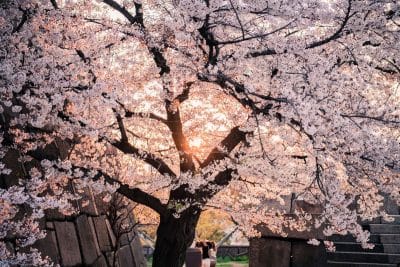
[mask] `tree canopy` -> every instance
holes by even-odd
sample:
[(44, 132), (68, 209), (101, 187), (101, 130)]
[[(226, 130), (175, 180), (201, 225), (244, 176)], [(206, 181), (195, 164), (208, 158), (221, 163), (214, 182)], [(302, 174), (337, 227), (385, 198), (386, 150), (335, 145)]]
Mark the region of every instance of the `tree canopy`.
[[(95, 193), (118, 192), (130, 200), (149, 207), (160, 216), (154, 266), (182, 266), (186, 249), (192, 242), (200, 212), (208, 205), (228, 212), (249, 236), (257, 235), (254, 225), (264, 223), (279, 234), (288, 226), (301, 230), (310, 227), (304, 222), (313, 219), (305, 212), (299, 212), (296, 220), (285, 217), (283, 207), (288, 196), (294, 193), (296, 197), (324, 207), (312, 225), (324, 228), (324, 234), (351, 233), (366, 247), (369, 235), (357, 222), (358, 218), (367, 219), (384, 215), (383, 194), (399, 201), (400, 119), (400, 7), (397, 1), (357, 0), (258, 1), (254, 0), (152, 0), (135, 1), (105, 0), (101, 1), (81, 0), (16, 0), (0, 2), (0, 142), (0, 159), (12, 151), (18, 151), (20, 164), (24, 165), (35, 159), (42, 164), (14, 175), (0, 160), (0, 174), (13, 176), (15, 184), (0, 188), (0, 260), (5, 263), (33, 262), (37, 265), (46, 264), (35, 251), (10, 253), (6, 240), (13, 239), (17, 247), (29, 246), (45, 234), (37, 227), (45, 209), (56, 208), (67, 215), (74, 212), (72, 201), (79, 198), (79, 189), (90, 187)], [(50, 158), (39, 151), (46, 145), (63, 141), (70, 145), (69, 154), (63, 157)], [(78, 189), (75, 194), (66, 188), (69, 183)], [(272, 201), (282, 205), (268, 205)]]

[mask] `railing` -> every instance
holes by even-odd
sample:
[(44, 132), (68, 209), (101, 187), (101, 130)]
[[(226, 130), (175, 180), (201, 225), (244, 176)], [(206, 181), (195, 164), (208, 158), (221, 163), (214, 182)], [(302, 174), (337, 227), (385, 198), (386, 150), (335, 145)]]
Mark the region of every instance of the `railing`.
[(230, 246), (222, 246), (218, 247), (217, 252), (217, 257), (230, 257), (232, 258), (240, 256), (248, 255), (249, 247), (249, 246), (232, 245)]

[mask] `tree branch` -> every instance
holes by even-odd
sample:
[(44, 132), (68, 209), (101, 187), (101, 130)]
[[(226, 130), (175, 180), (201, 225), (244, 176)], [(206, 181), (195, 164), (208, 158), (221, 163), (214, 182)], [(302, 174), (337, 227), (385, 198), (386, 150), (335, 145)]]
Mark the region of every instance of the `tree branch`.
[(125, 127), (123, 123), (122, 117), (117, 113), (117, 119), (119, 128), (121, 135), (121, 140), (119, 141), (110, 142), (113, 146), (117, 148), (122, 152), (126, 154), (130, 154), (135, 156), (147, 163), (157, 170), (163, 175), (168, 175), (172, 177), (176, 177), (176, 175), (168, 165), (160, 158), (148, 152), (142, 151), (130, 144), (127, 136)]
[(125, 116), (125, 118), (137, 117), (142, 118), (147, 118), (155, 120), (162, 123), (166, 125), (168, 125), (167, 120), (153, 113), (136, 112), (126, 111)]
[(128, 185), (119, 183), (121, 184), (117, 191), (119, 193), (131, 200), (138, 203), (146, 206), (152, 209), (161, 215), (165, 215), (167, 213), (167, 209), (165, 205), (161, 203), (161, 201), (157, 198), (137, 188), (130, 188)]
[(194, 172), (195, 166), (188, 142), (186, 137), (183, 132), (183, 127), (180, 115), (179, 105), (189, 97), (190, 83), (179, 96), (178, 96), (172, 100), (165, 99), (165, 105), (167, 116), (167, 124), (171, 132), (174, 143), (178, 151), (180, 160), (180, 170), (182, 173), (190, 171)]
[(124, 104), (118, 100), (115, 101), (122, 107), (125, 112), (125, 118), (139, 117), (140, 118), (147, 118), (155, 120), (164, 124), (168, 126), (168, 124), (167, 120), (153, 113), (135, 112), (133, 112), (126, 108)]
[[(350, 18), (352, 15), (350, 14), (352, 6), (352, 1), (354, 0), (348, 0), (348, 5), (345, 16), (341, 24), (337, 30), (330, 36), (322, 40), (312, 42), (312, 43), (308, 45), (305, 49), (311, 49), (316, 47), (321, 46), (339, 38), (341, 35)], [(247, 54), (246, 57), (257, 57), (262, 56), (277, 55), (278, 53), (273, 49), (268, 48), (263, 50), (258, 51), (254, 51)], [(287, 53), (286, 51), (281, 53), (283, 53), (283, 54)]]
[[(167, 213), (167, 209), (165, 205), (161, 203), (159, 199), (145, 192), (138, 188), (130, 188), (129, 185), (123, 183), (112, 177), (106, 173), (100, 170), (96, 170), (97, 174), (93, 178), (94, 182), (95, 181), (99, 180), (102, 176), (106, 182), (112, 185), (116, 184), (120, 187), (117, 190), (117, 192), (131, 200), (135, 202), (146, 206), (152, 209), (161, 215), (165, 215)], [(88, 168), (73, 166), (73, 169), (79, 169), (85, 173), (89, 173), (90, 171)]]
[(12, 31), (13, 34), (20, 31), (26, 22), (27, 22), (28, 18), (29, 12), (28, 10), (23, 10), (25, 9), (20, 8), (20, 12), (21, 11), (23, 12), (20, 22), (18, 24)]
[(352, 0), (348, 0), (348, 6), (346, 12), (345, 17), (342, 22), (340, 26), (335, 33), (334, 33), (330, 36), (322, 40), (318, 41), (316, 41), (307, 46), (306, 49), (310, 49), (323, 45), (340, 37), (341, 34), (346, 25), (350, 18), (351, 17), (350, 14), (352, 6)]
[(126, 154), (130, 154), (142, 160), (157, 170), (160, 174), (164, 175), (168, 175), (172, 177), (176, 177), (176, 175), (168, 165), (160, 158), (148, 152), (140, 150), (129, 143), (120, 141), (114, 141), (116, 142), (111, 142), (111, 144), (122, 152)]
[(179, 101), (180, 105), (182, 103), (189, 98), (189, 95), (191, 87), (194, 83), (195, 82), (187, 82), (185, 85), (185, 87), (181, 94), (178, 95), (175, 99), (175, 100)]
[[(147, 35), (144, 23), (143, 18), (142, 4), (140, 3), (134, 2), (135, 7), (136, 11), (136, 15), (134, 16), (127, 10), (117, 2), (113, 0), (103, 0), (103, 2), (119, 12), (132, 24), (137, 24), (146, 35)], [(159, 73), (161, 77), (163, 74), (167, 74), (170, 72), (170, 68), (167, 63), (166, 59), (159, 48), (147, 44), (148, 51), (152, 54), (155, 63), (160, 69)]]
[[(221, 72), (216, 75), (208, 75), (198, 74), (198, 79), (201, 81), (212, 83), (219, 85), (221, 88), (225, 89), (227, 94), (235, 98), (243, 107), (248, 108), (252, 110), (258, 114), (268, 115), (269, 111), (272, 107), (271, 105), (267, 105), (267, 106), (263, 108), (259, 108), (255, 105), (254, 101), (250, 98), (244, 85), (238, 82), (227, 76)], [(268, 96), (270, 98), (267, 100), (275, 101), (276, 99), (272, 97)], [(279, 102), (283, 102), (281, 98)], [(260, 98), (260, 95), (257, 96)]]
[[(124, 7), (120, 5), (120, 4), (113, 0), (103, 0), (103, 2), (117, 11), (121, 14), (132, 24), (139, 23), (139, 21), (136, 16), (134, 16)], [(136, 8), (136, 4), (135, 2), (135, 6)]]
[[(123, 120), (120, 114), (118, 112), (116, 115), (117, 121), (121, 136), (121, 141), (122, 143), (126, 143), (128, 142), (128, 138), (125, 127), (123, 121)], [(114, 109), (113, 111), (116, 113), (116, 112)]]
[(50, 0), (51, 3), (54, 8), (55, 9), (59, 9), (58, 5), (57, 4), (56, 0)]
[(279, 54), (275, 51), (277, 50), (267, 48), (267, 49), (262, 50), (258, 51), (249, 52), (246, 56), (247, 58), (252, 57), (266, 56), (270, 55), (274, 55)]
[[(255, 93), (248, 93), (248, 91), (243, 84), (240, 83), (227, 76), (221, 72), (216, 75), (208, 75), (198, 74), (198, 79), (202, 81), (216, 84), (223, 88), (227, 94), (233, 97), (244, 107), (248, 109), (252, 110), (255, 115), (272, 115), (268, 112), (275, 106), (270, 102), (275, 102), (279, 104), (284, 103), (289, 103), (288, 99), (284, 98), (275, 98), (268, 95), (262, 95)], [(273, 116), (280, 121), (287, 119), (287, 123), (292, 127), (296, 127), (312, 141), (313, 141), (313, 136), (307, 133), (304, 129), (300, 121), (293, 118), (285, 118), (281, 113), (277, 112)], [(260, 107), (256, 105), (255, 101), (249, 97), (250, 94), (268, 102), (264, 105)]]
[[(168, 211), (165, 205), (161, 203), (159, 199), (145, 192), (138, 188), (130, 188), (128, 185), (124, 184), (101, 170), (96, 169), (97, 173), (91, 178), (95, 181), (99, 180), (102, 176), (106, 182), (112, 185), (116, 184), (120, 187), (116, 191), (131, 200), (146, 206), (152, 209), (161, 215), (165, 215)], [(57, 170), (64, 172), (74, 172), (78, 170), (82, 171), (85, 175), (89, 176), (88, 174), (92, 171), (91, 169), (74, 165), (73, 164), (72, 169), (64, 169), (58, 166), (54, 166)], [(46, 155), (42, 154), (37, 152), (37, 151), (29, 151), (28, 154), (34, 158), (39, 161), (46, 159), (51, 160), (56, 160)]]
[(201, 169), (202, 168), (209, 166), (214, 163), (225, 158), (239, 143), (244, 141), (246, 140), (246, 136), (248, 133), (241, 130), (240, 130), (239, 126), (232, 128), (229, 134), (221, 141), (219, 145), (212, 150), (208, 156), (200, 165)]
[(215, 176), (214, 180), (208, 183), (202, 187), (196, 190), (195, 194), (194, 195), (199, 203), (203, 204), (203, 205), (223, 188), (229, 184), (233, 177), (233, 176), (236, 172), (236, 170), (229, 168), (226, 169), (220, 172)]
[(242, 34), (242, 39), (245, 39), (245, 35), (244, 28), (241, 21), (240, 17), (232, 1), (233, 0), (229, 0), (230, 3), (235, 14), (237, 20), (239, 24)]
[(378, 116), (374, 117), (375, 116), (370, 116), (363, 114), (341, 114), (342, 117), (347, 118), (357, 118), (373, 120), (378, 121), (383, 123), (394, 124), (400, 124), (400, 120), (394, 120), (386, 119), (382, 116)]
[[(219, 48), (217, 43), (212, 32), (210, 30), (210, 14), (207, 14), (205, 18), (204, 22), (201, 28), (197, 29), (200, 35), (205, 41), (205, 42), (208, 47), (208, 55), (206, 51), (205, 53), (208, 57), (207, 64), (206, 62), (206, 67), (211, 64), (212, 65), (216, 65), (217, 63), (219, 52)], [(209, 7), (209, 2), (205, 0), (207, 7)]]
[(247, 37), (235, 40), (220, 41), (216, 40), (216, 44), (221, 45), (234, 44), (238, 43), (255, 39), (260, 38), (264, 38), (268, 36), (283, 30), (287, 28), (291, 24), (298, 19), (294, 19), (288, 23), (270, 32)]

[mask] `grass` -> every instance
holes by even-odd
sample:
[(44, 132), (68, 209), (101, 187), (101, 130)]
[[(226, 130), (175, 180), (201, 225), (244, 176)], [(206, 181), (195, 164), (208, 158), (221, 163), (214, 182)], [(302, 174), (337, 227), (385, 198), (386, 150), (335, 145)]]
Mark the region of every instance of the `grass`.
[(249, 266), (249, 261), (248, 256), (240, 256), (232, 258), (230, 257), (224, 257), (226, 258), (219, 257), (217, 260), (217, 267), (245, 267)]
[(247, 267), (249, 266), (248, 263), (244, 263), (232, 262), (225, 262), (221, 263), (217, 263), (216, 267)]
[(235, 257), (219, 257), (217, 258), (217, 262), (225, 263), (226, 262), (231, 262), (244, 263), (248, 263), (249, 261), (249, 260), (248, 256), (239, 256)]

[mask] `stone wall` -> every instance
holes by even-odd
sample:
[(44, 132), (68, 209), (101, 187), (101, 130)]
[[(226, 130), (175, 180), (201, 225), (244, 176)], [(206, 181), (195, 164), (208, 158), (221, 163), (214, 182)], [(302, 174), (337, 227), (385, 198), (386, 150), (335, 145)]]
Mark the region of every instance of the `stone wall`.
[[(289, 235), (285, 238), (280, 236), (272, 232), (264, 224), (257, 227), (261, 234), (261, 238), (255, 238), (250, 241), (249, 253), (250, 267), (324, 267), (327, 263), (328, 255), (322, 242), (319, 246), (315, 246), (307, 244), (308, 239), (315, 238), (321, 240), (326, 239), (322, 233), (322, 227), (318, 229), (311, 227), (310, 231), (301, 232), (285, 229), (285, 232)], [(301, 209), (317, 216), (321, 213), (321, 208), (317, 205), (313, 205), (300, 200), (293, 201), (293, 198), (288, 197), (285, 200), (287, 206), (281, 207), (278, 203), (272, 202), (267, 204), (285, 210), (288, 216), (293, 216), (294, 210)], [(399, 215), (399, 207), (395, 201), (386, 196), (384, 203), (384, 208), (388, 214)], [(376, 221), (369, 223), (376, 223)], [(365, 222), (360, 223), (365, 224)]]
[[(46, 211), (45, 216), (40, 222), (41, 229), (47, 230), (47, 236), (43, 239), (36, 242), (33, 246), (39, 249), (43, 255), (49, 256), (53, 262), (62, 266), (95, 266), (108, 267), (112, 266), (129, 267), (145, 267), (146, 263), (139, 237), (134, 227), (135, 223), (131, 209), (124, 208), (126, 215), (124, 218), (130, 226), (129, 231), (121, 232), (116, 231), (114, 226), (116, 222), (111, 222), (109, 218), (110, 205), (104, 203), (101, 198), (94, 198), (90, 189), (85, 189), (81, 200), (77, 201), (73, 204), (78, 211), (75, 215), (67, 217), (58, 212), (52, 210)], [(7, 188), (19, 182), (15, 177), (24, 177), (26, 172), (33, 167), (40, 167), (39, 161), (35, 158), (30, 161), (23, 164), (18, 161), (20, 154), (17, 150), (9, 150), (3, 161), (12, 171), (10, 175), (2, 175), (0, 181), (0, 188)], [(44, 149), (38, 149), (33, 152), (38, 158), (55, 159), (65, 158), (68, 153), (69, 144), (63, 141), (47, 145)], [(87, 206), (82, 204), (86, 202), (90, 203)], [(10, 242), (9, 247), (13, 250)], [(113, 199), (119, 196), (114, 195)], [(71, 186), (70, 190), (74, 190)]]
[(321, 267), (326, 265), (326, 252), (323, 245), (317, 246), (309, 245), (306, 240), (297, 239), (262, 237), (250, 240), (249, 256), (250, 260), (249, 267)]
[[(323, 239), (323, 235), (321, 229), (315, 229), (310, 221), (309, 226), (311, 230), (300, 232), (285, 227), (284, 230), (287, 235), (285, 238), (273, 232), (264, 225), (260, 225), (256, 228), (261, 232), (261, 238), (255, 238), (250, 240), (249, 255), (249, 263), (250, 267), (321, 267), (326, 265), (326, 252), (323, 245), (315, 246), (307, 244), (308, 239), (312, 238)], [(281, 206), (278, 202), (267, 203), (286, 212), (287, 216), (295, 218), (294, 210), (304, 210), (311, 214), (317, 214), (321, 213), (321, 206), (311, 204), (301, 200), (294, 200), (294, 196), (287, 196), (285, 200), (286, 206)]]
[(57, 218), (47, 217), (44, 226), (47, 231), (47, 236), (43, 239), (36, 242), (35, 246), (45, 255), (49, 256), (54, 262), (64, 266), (95, 266), (102, 267), (115, 266), (144, 267), (146, 264), (138, 235), (135, 231), (123, 234), (120, 238), (116, 238), (113, 229), (105, 215), (97, 215), (81, 214), (73, 218), (55, 219)]

